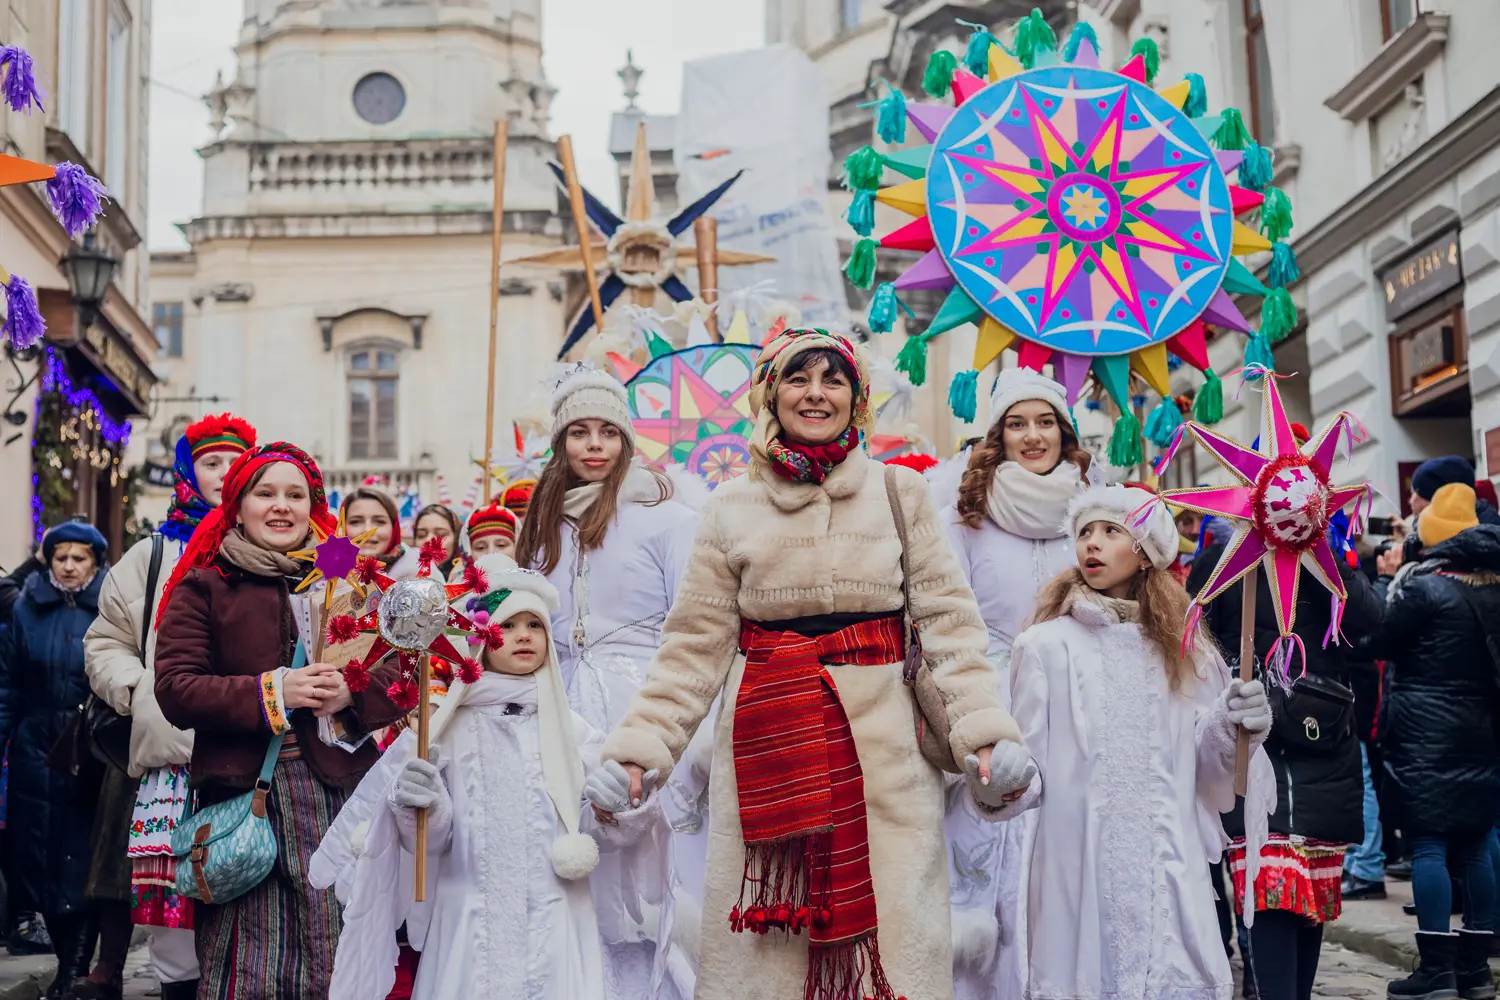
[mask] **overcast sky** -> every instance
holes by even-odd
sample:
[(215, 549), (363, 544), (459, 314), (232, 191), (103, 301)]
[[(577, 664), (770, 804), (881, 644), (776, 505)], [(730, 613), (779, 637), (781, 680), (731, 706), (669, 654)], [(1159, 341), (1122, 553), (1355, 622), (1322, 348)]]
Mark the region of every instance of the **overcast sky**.
[[(644, 69), (639, 104), (650, 113), (673, 113), (678, 109), (682, 62), (710, 55), (756, 47), (764, 42), (764, 0), (544, 0), (544, 55), (547, 78), (559, 91), (553, 107), (552, 134), (572, 133), (584, 183), (612, 205), (619, 200), (607, 147), (610, 113), (624, 107), (621, 85), (615, 74), (632, 48), (636, 65)], [(211, 88), (217, 70), (231, 79), (234, 69), (232, 48), (241, 18), (242, 0), (155, 0), (153, 7), (149, 241), (152, 249), (180, 248), (186, 245), (175, 225), (194, 216), (201, 208), (202, 166), (195, 149), (208, 139), (208, 113), (199, 96)]]

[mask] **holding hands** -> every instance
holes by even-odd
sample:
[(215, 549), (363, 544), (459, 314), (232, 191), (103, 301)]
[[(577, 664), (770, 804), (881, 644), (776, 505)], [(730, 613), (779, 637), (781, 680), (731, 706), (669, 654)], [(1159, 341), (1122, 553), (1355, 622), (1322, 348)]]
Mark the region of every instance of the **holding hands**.
[(971, 793), (979, 804), (990, 810), (997, 810), (1013, 803), (1024, 794), (1037, 772), (1037, 767), (1025, 746), (1019, 743), (1006, 741), (965, 757), (964, 766)]
[(659, 774), (657, 770), (646, 771), (635, 764), (624, 764), (611, 760), (606, 760), (586, 777), (584, 792), (600, 822), (610, 824), (614, 823), (614, 814), (626, 812), (639, 807), (655, 786)]

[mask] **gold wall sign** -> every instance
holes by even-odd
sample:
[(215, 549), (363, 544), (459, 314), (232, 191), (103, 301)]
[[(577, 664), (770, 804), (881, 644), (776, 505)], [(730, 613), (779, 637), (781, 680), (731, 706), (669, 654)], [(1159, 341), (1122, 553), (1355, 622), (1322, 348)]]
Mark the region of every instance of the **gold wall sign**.
[(1429, 242), (1383, 271), (1380, 278), (1384, 294), (1386, 319), (1393, 322), (1463, 282), (1459, 232), (1455, 229)]

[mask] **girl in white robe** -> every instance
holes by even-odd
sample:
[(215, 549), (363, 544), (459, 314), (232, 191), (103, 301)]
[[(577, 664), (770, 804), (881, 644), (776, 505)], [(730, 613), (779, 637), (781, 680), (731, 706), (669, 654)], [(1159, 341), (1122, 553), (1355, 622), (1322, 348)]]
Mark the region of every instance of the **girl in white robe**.
[[(311, 870), (313, 884), (336, 885), (347, 908), (330, 991), (331, 1000), (382, 1000), (395, 980), (396, 929), (405, 922), (411, 945), (421, 953), (413, 990), (414, 1000), (443, 1000), (458, 996), (552, 1000), (634, 1000), (658, 995), (663, 968), (636, 949), (607, 947), (601, 939), (624, 916), (594, 898), (605, 887), (611, 900), (624, 893), (640, 909), (658, 907), (671, 876), (668, 858), (669, 830), (656, 795), (635, 809), (623, 800), (628, 783), (618, 764), (584, 778), (586, 767), (596, 766), (603, 736), (568, 709), (548, 625), (558, 594), (538, 573), (514, 568), (505, 557), (489, 556), (479, 562), (490, 583), (485, 605), (506, 644), (484, 653), (485, 674), (472, 685), (457, 681), (431, 721), (432, 762), (414, 758), (415, 733), (404, 734), (362, 784), (315, 856)], [(428, 808), (427, 902), (413, 903), (416, 808)], [(607, 827), (584, 804), (584, 793), (622, 808)]]
[(1039, 770), (1026, 794), (1007, 812), (1037, 811), (1021, 857), (1026, 916), (1017, 942), (1025, 974), (1024, 996), (1037, 1000), (1229, 1000), (1233, 982), (1219, 933), (1207, 863), (1219, 859), (1225, 840), (1218, 814), (1234, 805), (1234, 757), (1239, 727), (1250, 732), (1255, 752), (1247, 816), (1256, 802), (1264, 808), (1270, 764), (1258, 748), (1270, 727), (1271, 713), (1261, 683), (1231, 680), (1211, 642), (1197, 637), (1196, 651), (1182, 656), (1182, 631), (1189, 598), (1166, 572), (1177, 551), (1175, 524), (1163, 504), (1141, 509), (1154, 498), (1143, 489), (1095, 486), (1070, 504), (1067, 521), (1079, 564), (1051, 582), (1038, 601), (1037, 623), (1018, 637), (1012, 659), (1012, 710)]

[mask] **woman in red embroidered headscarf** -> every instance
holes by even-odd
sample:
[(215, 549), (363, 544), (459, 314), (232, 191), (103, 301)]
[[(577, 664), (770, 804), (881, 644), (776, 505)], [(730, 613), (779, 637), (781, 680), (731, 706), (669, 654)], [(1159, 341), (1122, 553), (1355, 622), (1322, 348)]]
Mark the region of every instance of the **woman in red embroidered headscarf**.
[(156, 696), (165, 718), (175, 726), (195, 730), (190, 779), (201, 809), (252, 789), (273, 741), (280, 743), (265, 809), (278, 845), (273, 871), (260, 885), (220, 906), (199, 903), (195, 931), (202, 976), (198, 997), (220, 1000), (287, 1000), (326, 995), (342, 918), (333, 893), (310, 888), (305, 865), (347, 797), (378, 756), (368, 739), (353, 752), (324, 743), (318, 720), (337, 714), (348, 732), (367, 733), (394, 722), (402, 714), (385, 693), (394, 672), (355, 695), (335, 665), (314, 662), (295, 670), (297, 646), (309, 643), (298, 620), (306, 621), (306, 596), (291, 593), (309, 567), (286, 554), (315, 544), (315, 528), (325, 533), (334, 527), (317, 464), (296, 446), (279, 442), (251, 450), (236, 460), (225, 477), (222, 503), (204, 518), (163, 592), (156, 652)]
[(874, 462), (860, 446), (871, 419), (868, 374), (858, 350), (845, 338), (819, 330), (793, 330), (767, 344), (756, 365), (750, 403), (757, 412), (749, 474), (718, 487), (702, 510), (695, 545), (646, 682), (604, 747), (604, 757), (628, 766), (636, 799), (671, 770), (722, 690), (710, 784), (712, 818), (696, 995), (751, 1000), (889, 1000), (946, 996), (952, 993), (943, 774), (921, 752), (911, 693), (903, 682), (906, 596), (924, 657), (945, 703), (951, 756), (968, 771), (968, 788), (980, 809), (998, 810), (1027, 786), (1030, 762), (1014, 722), (998, 701), (996, 677), (985, 658), (986, 631), (919, 473)]

